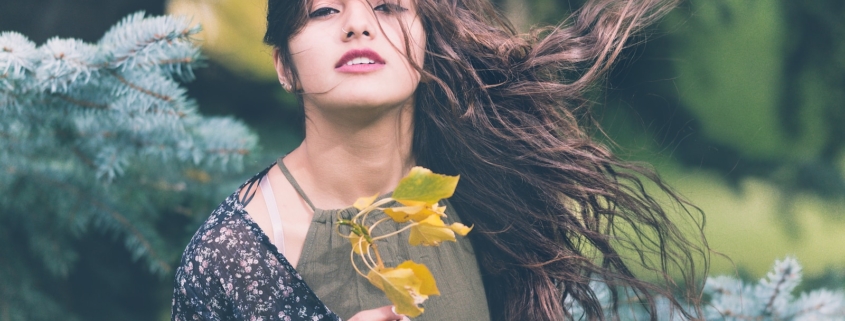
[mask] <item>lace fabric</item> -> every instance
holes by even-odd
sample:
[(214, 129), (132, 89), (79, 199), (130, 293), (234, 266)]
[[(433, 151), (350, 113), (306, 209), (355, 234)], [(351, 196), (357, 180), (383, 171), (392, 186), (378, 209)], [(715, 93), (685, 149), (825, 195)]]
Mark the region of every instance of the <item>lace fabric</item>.
[[(285, 321), (306, 320), (338, 321), (342, 319), (328, 309), (297, 272), (279, 252), (257, 225), (246, 213), (238, 197), (240, 188), (218, 207), (196, 233), (184, 251), (180, 265), (176, 271), (171, 320), (281, 320)], [(249, 181), (255, 181), (264, 171)]]

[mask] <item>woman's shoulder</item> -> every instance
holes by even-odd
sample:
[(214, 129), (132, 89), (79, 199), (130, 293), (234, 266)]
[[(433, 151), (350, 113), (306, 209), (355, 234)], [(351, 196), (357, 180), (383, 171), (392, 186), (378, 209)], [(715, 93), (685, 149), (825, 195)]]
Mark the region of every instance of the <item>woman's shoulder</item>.
[(250, 190), (254, 190), (258, 180), (271, 168), (268, 167), (246, 181), (220, 203), (197, 229), (185, 250), (185, 254), (196, 251), (200, 248), (214, 248), (226, 245), (227, 246), (237, 245), (242, 246), (256, 245), (262, 242), (262, 233), (257, 231), (258, 227), (245, 213), (245, 202), (249, 202)]
[(243, 223), (249, 225), (249, 218), (244, 215), (246, 206), (252, 199), (257, 189), (260, 179), (276, 164), (274, 162), (261, 171), (257, 173), (240, 185), (234, 192), (227, 197), (213, 210), (208, 218), (200, 228), (200, 230), (207, 229), (212, 229), (222, 224)]

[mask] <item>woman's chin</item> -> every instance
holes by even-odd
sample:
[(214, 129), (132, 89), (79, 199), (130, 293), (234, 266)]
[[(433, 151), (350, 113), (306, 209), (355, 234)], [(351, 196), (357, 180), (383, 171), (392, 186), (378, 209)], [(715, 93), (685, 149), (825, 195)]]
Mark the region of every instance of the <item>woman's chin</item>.
[(354, 101), (342, 106), (337, 106), (335, 111), (353, 118), (363, 117), (367, 118), (378, 117), (388, 114), (392, 111), (397, 111), (408, 105), (397, 102), (367, 101)]
[(379, 90), (370, 92), (363, 91), (333, 95), (332, 99), (327, 99), (328, 97), (322, 97), (313, 101), (315, 105), (328, 109), (354, 111), (365, 111), (370, 110), (374, 111), (398, 108), (408, 105), (413, 96), (404, 96), (387, 95), (389, 92)]

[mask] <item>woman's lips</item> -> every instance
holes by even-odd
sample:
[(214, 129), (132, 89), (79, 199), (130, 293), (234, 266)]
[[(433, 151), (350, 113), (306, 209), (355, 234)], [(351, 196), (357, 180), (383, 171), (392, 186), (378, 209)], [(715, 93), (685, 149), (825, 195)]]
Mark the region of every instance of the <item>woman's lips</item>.
[(351, 50), (345, 53), (337, 63), (335, 67), (337, 71), (351, 73), (362, 73), (377, 70), (383, 68), (385, 64), (384, 60), (375, 52), (369, 49), (354, 49), (356, 50)]

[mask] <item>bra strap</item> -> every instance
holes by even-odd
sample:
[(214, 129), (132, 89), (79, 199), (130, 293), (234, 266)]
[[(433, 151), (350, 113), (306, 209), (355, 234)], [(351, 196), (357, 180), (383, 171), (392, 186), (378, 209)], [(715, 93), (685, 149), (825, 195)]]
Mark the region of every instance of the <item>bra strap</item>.
[(261, 188), (263, 196), (271, 221), (274, 238), (274, 243), (281, 254), (285, 255), (284, 237), (284, 233), (279, 211), (275, 198), (275, 195), (271, 186), (269, 179), (268, 180), (269, 175), (264, 175), (259, 183), (259, 187)]
[(288, 169), (284, 164), (283, 160), (284, 156), (283, 156), (278, 159), (276, 163), (278, 167), (279, 167), (281, 171), (303, 200), (308, 204), (312, 211), (316, 212), (316, 208), (299, 185), (291, 174)]

